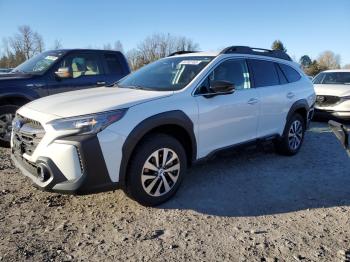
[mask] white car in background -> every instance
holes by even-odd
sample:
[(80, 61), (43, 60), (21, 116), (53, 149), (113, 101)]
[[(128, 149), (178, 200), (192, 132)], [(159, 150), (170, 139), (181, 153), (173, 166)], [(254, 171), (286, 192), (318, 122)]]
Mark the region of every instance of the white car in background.
[(350, 120), (350, 69), (339, 69), (337, 70), (330, 70), (324, 71), (320, 73), (314, 78), (313, 82), (315, 90), (317, 96), (316, 98), (315, 113), (319, 115), (330, 115), (342, 119)]

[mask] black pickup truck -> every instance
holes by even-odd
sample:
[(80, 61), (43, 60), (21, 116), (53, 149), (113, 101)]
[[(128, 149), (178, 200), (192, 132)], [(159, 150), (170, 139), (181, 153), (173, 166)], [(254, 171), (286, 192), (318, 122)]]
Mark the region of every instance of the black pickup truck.
[(44, 52), (26, 61), (6, 74), (0, 74), (0, 146), (9, 146), (12, 120), (17, 109), (23, 105), (35, 99), (54, 94), (63, 92), (108, 85), (114, 83), (131, 72), (126, 59), (122, 53), (117, 51), (78, 49), (71, 49), (69, 50), (57, 50)]

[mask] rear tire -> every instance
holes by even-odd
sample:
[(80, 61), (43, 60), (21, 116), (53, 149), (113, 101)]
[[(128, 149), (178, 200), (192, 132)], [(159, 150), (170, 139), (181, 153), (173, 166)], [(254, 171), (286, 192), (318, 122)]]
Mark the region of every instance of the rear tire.
[(4, 106), (0, 106), (0, 146), (3, 147), (10, 147), (10, 141), (12, 129), (12, 120), (14, 119), (15, 113), (19, 107), (15, 105), (6, 105)]
[(126, 179), (126, 186), (124, 190), (128, 196), (144, 206), (156, 206), (166, 201), (174, 195), (178, 189), (182, 181), (187, 168), (186, 153), (181, 143), (173, 137), (165, 134), (153, 134), (143, 139), (135, 149), (130, 161)]
[(300, 115), (301, 114), (296, 113), (289, 119), (285, 127), (283, 135), (281, 138), (275, 141), (275, 146), (277, 153), (284, 155), (290, 156), (294, 155), (298, 153), (302, 145), (304, 138), (306, 126), (304, 118)]

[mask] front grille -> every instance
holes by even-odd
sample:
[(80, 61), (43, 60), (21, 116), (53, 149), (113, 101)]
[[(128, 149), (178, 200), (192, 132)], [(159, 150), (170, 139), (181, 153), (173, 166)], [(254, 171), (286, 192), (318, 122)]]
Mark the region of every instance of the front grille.
[(340, 97), (334, 96), (321, 95), (317, 95), (316, 100), (316, 105), (321, 106), (331, 106), (336, 104), (340, 101)]
[(17, 114), (14, 120), (13, 127), (13, 140), (14, 150), (21, 154), (25, 153), (31, 156), (45, 134), (45, 130), (39, 122), (31, 119), (26, 118), (18, 114)]

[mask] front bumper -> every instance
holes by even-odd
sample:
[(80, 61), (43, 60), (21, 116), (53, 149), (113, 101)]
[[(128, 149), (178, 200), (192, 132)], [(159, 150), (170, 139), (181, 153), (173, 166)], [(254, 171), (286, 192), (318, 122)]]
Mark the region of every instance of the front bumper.
[[(77, 136), (65, 137), (64, 139), (55, 141), (51, 146), (53, 153), (48, 155), (48, 157), (38, 157), (35, 163), (28, 161), (20, 151), (21, 146), (12, 146), (12, 157), (13, 161), (23, 174), (30, 178), (36, 187), (43, 190), (62, 193), (79, 194), (86, 194), (118, 189), (118, 182), (113, 182), (110, 178), (97, 135), (91, 135), (89, 136)], [(47, 175), (43, 180), (38, 171), (44, 167)]]
[(350, 120), (350, 111), (338, 111), (329, 109), (315, 108), (315, 115), (321, 117), (334, 117), (345, 120)]

